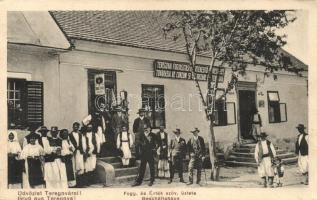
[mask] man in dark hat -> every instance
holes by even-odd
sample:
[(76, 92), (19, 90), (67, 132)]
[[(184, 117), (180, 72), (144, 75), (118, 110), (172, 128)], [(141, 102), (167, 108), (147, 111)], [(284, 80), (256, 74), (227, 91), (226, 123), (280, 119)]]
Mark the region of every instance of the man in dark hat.
[(276, 152), (274, 147), (272, 143), (268, 140), (267, 141), (267, 136), (266, 132), (261, 132), (259, 138), (260, 136), (260, 139), (256, 145), (255, 150), (254, 156), (257, 164), (258, 166), (258, 172), (263, 182), (263, 186), (267, 188), (267, 179), (270, 187), (273, 187), (274, 170), (273, 165), (273, 161), (276, 156)]
[(146, 170), (146, 166), (147, 162), (149, 164), (150, 172), (150, 181), (148, 185), (151, 186), (153, 185), (155, 178), (155, 165), (154, 158), (157, 148), (157, 139), (154, 133), (151, 132), (151, 128), (146, 126), (144, 134), (143, 133), (140, 137), (140, 155), (141, 163), (139, 169), (138, 175), (136, 179), (134, 184), (131, 186), (137, 186), (141, 185), (143, 180), (145, 171)]
[(187, 144), (187, 149), (189, 153), (190, 157), (189, 166), (188, 165), (189, 171), (189, 183), (186, 183), (189, 185), (193, 184), (193, 171), (195, 167), (197, 170), (197, 178), (196, 183), (199, 184), (200, 184), (201, 178), (201, 173), (203, 162), (203, 161), (205, 158), (205, 153), (206, 151), (204, 139), (200, 136), (198, 136), (198, 133), (201, 131), (197, 128), (190, 132), (193, 133), (193, 137), (190, 138)]
[(140, 139), (141, 137), (144, 133), (144, 127), (151, 127), (150, 120), (144, 116), (146, 115), (145, 114), (146, 110), (142, 108), (138, 110), (139, 117), (134, 120), (133, 127), (133, 132), (135, 135), (135, 147), (136, 159), (140, 159)]
[(186, 140), (181, 137), (180, 136), (181, 132), (178, 128), (174, 131), (175, 137), (170, 143), (169, 150), (170, 170), (170, 180), (168, 183), (168, 184), (172, 183), (174, 177), (174, 173), (175, 169), (177, 169), (180, 180), (180, 182), (185, 183), (184, 179), (183, 178), (183, 160), (186, 156)]
[(295, 152), (298, 156), (298, 163), (299, 169), (305, 178), (305, 179), (302, 183), (306, 185), (308, 185), (309, 180), (308, 175), (308, 133), (305, 132), (306, 127), (302, 124), (298, 124), (297, 129), (300, 134), (298, 135), (297, 140), (295, 146)]

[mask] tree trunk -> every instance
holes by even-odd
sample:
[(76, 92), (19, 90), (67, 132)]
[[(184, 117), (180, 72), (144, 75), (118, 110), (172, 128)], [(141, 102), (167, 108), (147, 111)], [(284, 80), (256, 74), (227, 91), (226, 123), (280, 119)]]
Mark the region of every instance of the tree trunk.
[(219, 179), (219, 170), (218, 159), (216, 153), (216, 145), (214, 131), (214, 127), (213, 122), (214, 121), (210, 120), (209, 128), (209, 138), (208, 136), (209, 142), (208, 140), (209, 147), (209, 151), (211, 166), (211, 180), (216, 181), (220, 180)]

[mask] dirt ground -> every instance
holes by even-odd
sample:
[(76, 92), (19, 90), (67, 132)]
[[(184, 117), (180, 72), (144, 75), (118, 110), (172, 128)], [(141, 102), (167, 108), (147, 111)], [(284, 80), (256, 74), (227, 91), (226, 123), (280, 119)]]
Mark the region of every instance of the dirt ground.
[[(220, 181), (214, 182), (209, 179), (210, 170), (206, 169), (206, 179), (204, 171), (202, 172), (201, 183), (200, 185), (195, 184), (188, 186), (183, 183), (179, 183), (177, 174), (175, 174), (174, 182), (172, 184), (168, 184), (168, 179), (156, 179), (152, 187), (156, 188), (179, 187), (220, 187), (243, 188), (262, 188), (263, 186), (261, 185), (260, 178), (257, 173), (257, 168), (239, 167), (222, 167), (220, 173)], [(301, 174), (298, 170), (297, 166), (293, 165), (294, 166), (285, 166), (285, 171), (283, 183), (283, 187), (308, 187), (300, 182), (304, 180)], [(132, 182), (122, 184), (109, 186), (111, 187), (120, 188), (131, 187)], [(147, 188), (148, 181), (146, 179), (140, 187)], [(185, 181), (188, 181), (188, 173), (184, 173), (184, 177)], [(90, 187), (98, 188), (104, 186), (100, 185), (93, 185)], [(194, 174), (194, 184), (196, 179)]]

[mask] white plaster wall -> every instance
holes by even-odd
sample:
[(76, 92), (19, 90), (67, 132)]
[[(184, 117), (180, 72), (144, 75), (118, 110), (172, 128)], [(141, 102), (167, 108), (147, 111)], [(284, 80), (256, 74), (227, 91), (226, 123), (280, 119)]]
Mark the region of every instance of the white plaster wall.
[[(132, 56), (120, 56), (113, 54), (98, 53), (94, 52), (74, 51), (60, 54), (60, 64), (57, 56), (47, 55), (47, 52), (43, 52), (21, 51), (14, 48), (8, 49), (8, 71), (13, 72), (26, 72), (32, 74), (32, 80), (44, 82), (44, 117), (45, 125), (49, 126), (56, 125), (62, 128), (71, 128), (73, 122), (82, 120), (88, 113), (88, 91), (87, 68), (102, 69), (119, 69), (123, 71), (122, 73), (117, 73), (117, 80), (118, 92), (123, 89), (129, 92), (130, 111), (129, 114), (130, 126), (132, 126), (133, 121), (137, 116), (136, 112), (141, 105), (141, 84), (155, 84), (164, 85), (166, 101), (166, 120), (167, 130), (172, 136), (172, 130), (177, 127), (181, 128), (183, 135), (186, 139), (192, 135), (188, 132), (197, 126), (201, 131), (201, 135), (207, 139), (208, 129), (208, 125), (203, 112), (198, 110), (200, 101), (197, 95), (197, 90), (193, 82), (188, 80), (177, 80), (157, 78), (153, 77), (153, 64), (154, 58), (139, 58)], [(275, 137), (293, 137), (296, 132), (294, 127), (299, 123), (308, 124), (307, 91), (305, 78), (300, 78), (295, 76), (279, 75), (276, 81), (271, 78), (266, 79), (263, 84), (258, 86), (258, 94), (261, 90), (265, 96), (257, 96), (257, 101), (261, 100), (265, 100), (265, 108), (259, 108), (265, 129), (269, 134)], [(273, 124), (268, 123), (267, 91), (272, 90), (279, 91), (281, 102), (287, 103), (287, 113), (288, 121), (283, 123)], [(217, 140), (223, 143), (228, 144), (237, 141), (238, 133), (238, 126), (236, 124), (223, 127), (215, 127), (215, 135)], [(240, 77), (239, 80), (250, 81), (255, 81), (255, 73), (259, 77), (263, 77), (260, 72), (248, 72), (247, 77)], [(236, 92), (227, 96), (227, 102), (235, 102), (237, 106)], [(181, 98), (183, 98), (184, 109), (175, 110), (175, 106), (180, 105)], [(155, 54), (151, 55), (158, 59), (165, 58), (160, 51)], [(165, 60), (173, 60), (174, 53), (168, 53)], [(176, 60), (186, 62), (185, 57), (182, 58), (175, 54)], [(171, 99), (174, 98), (174, 109), (171, 109)], [(199, 60), (200, 63), (207, 64), (208, 60)], [(203, 83), (202, 88), (204, 93), (207, 84)], [(226, 72), (226, 77), (229, 78), (231, 72)]]

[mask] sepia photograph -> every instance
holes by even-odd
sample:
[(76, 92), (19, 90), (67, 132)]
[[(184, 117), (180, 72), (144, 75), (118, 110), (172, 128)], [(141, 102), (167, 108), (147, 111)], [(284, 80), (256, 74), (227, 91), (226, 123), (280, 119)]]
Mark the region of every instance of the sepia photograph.
[(87, 189), (130, 188), (264, 188), (271, 191), (280, 188), (309, 188), (308, 77), (308, 10), (293, 10), (94, 10), (7, 11), (7, 144), (7, 189), (56, 189), (79, 188)]

